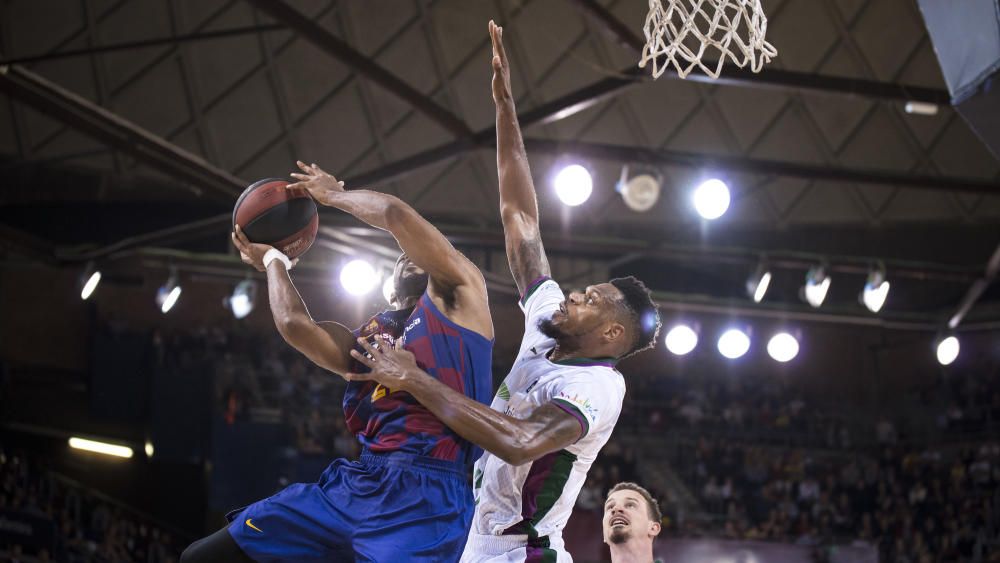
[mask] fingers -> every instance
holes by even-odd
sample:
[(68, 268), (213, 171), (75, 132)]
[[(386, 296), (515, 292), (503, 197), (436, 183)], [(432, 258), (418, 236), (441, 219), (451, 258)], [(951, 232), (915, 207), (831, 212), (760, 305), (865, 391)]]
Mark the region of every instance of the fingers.
[(251, 244), (251, 243), (242, 230), (240, 225), (236, 224), (234, 236), (241, 244), (241, 250), (243, 250)]
[(243, 246), (241, 241), (237, 237), (234, 231), (231, 235), (231, 239), (234, 246), (241, 254), (245, 254)]
[(363, 374), (351, 372), (344, 375), (343, 378), (348, 381), (368, 381), (373, 380), (370, 374)]
[(312, 169), (302, 161), (298, 160), (297, 159), (296, 163), (299, 168), (304, 172), (308, 174), (312, 174)]
[(402, 351), (403, 349), (404, 342), (404, 338), (397, 338), (394, 345), (394, 349), (398, 351)]
[(355, 349), (350, 349), (350, 356), (363, 365), (371, 369), (375, 369), (376, 362), (372, 359)]
[[(375, 356), (379, 350), (370, 343), (368, 341), (366, 338), (358, 338), (357, 340), (360, 346), (370, 355)], [(381, 342), (379, 338), (376, 342)], [(381, 346), (378, 347), (381, 348)]]
[(502, 40), (503, 27), (497, 25), (491, 21), (491, 35), (494, 57), (499, 57), (502, 66), (507, 66), (507, 59)]

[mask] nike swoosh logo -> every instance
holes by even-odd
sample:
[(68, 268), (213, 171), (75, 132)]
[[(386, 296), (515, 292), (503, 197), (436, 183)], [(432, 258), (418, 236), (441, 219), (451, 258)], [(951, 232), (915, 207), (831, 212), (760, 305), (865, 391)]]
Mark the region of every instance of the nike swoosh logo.
[(251, 528), (263, 534), (262, 530), (261, 530), (252, 523), (252, 519), (248, 518), (245, 522), (246, 525)]

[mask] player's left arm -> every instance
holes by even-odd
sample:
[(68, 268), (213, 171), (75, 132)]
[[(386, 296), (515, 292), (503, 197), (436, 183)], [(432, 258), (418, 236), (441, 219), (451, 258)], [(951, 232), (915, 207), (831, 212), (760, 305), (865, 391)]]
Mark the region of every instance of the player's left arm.
[(374, 380), (392, 389), (408, 392), (450, 428), (465, 439), (479, 446), (512, 465), (521, 465), (535, 460), (549, 453), (563, 449), (578, 441), (585, 432), (579, 419), (553, 402), (537, 408), (527, 419), (519, 419), (503, 414), (456, 391), (429, 375), (417, 366), (413, 354), (399, 347), (399, 340), (396, 348), (388, 346), (380, 337), (376, 337), (378, 347), (373, 347), (364, 338), (357, 341), (369, 353), (365, 355), (353, 349), (350, 353), (356, 360), (372, 369), (368, 374), (351, 373), (346, 376), (348, 380)]

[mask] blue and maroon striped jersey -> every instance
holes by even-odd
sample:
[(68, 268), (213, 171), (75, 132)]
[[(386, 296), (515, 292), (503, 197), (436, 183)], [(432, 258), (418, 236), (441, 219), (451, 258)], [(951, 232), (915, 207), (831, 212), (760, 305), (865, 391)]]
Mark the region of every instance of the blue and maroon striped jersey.
[[(444, 316), (425, 292), (413, 310), (385, 311), (374, 316), (354, 334), (371, 340), (378, 334), (388, 343), (395, 343), (397, 338), (404, 337), (404, 348), (414, 354), (419, 367), (453, 389), (484, 404), (488, 404), (492, 396), (491, 360), (493, 342), (481, 335), (454, 323)], [(374, 453), (402, 452), (454, 462), (463, 467), (471, 465), (482, 451), (447, 427), (408, 393), (389, 389), (370, 381), (349, 383), (343, 399), (343, 404), (347, 425), (365, 448)], [(356, 361), (352, 361), (351, 371), (362, 373), (369, 369)]]

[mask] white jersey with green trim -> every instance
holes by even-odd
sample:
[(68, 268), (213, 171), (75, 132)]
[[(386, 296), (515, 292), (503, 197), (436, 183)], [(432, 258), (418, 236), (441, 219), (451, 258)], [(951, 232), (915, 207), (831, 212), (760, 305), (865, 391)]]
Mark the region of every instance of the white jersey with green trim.
[[(537, 408), (552, 402), (580, 421), (581, 433), (579, 440), (563, 450), (549, 454), (530, 463), (515, 467), (486, 451), (475, 464), (474, 485), (476, 509), (470, 534), (478, 536), (524, 534), (530, 538), (559, 537), (569, 518), (590, 466), (611, 435), (620, 413), (625, 392), (624, 378), (615, 368), (613, 359), (575, 359), (556, 363), (547, 358), (556, 343), (537, 328), (539, 321), (550, 318), (565, 299), (559, 285), (551, 279), (543, 278), (530, 285), (520, 303), (525, 315), (525, 332), (517, 358), (491, 404), (493, 409), (521, 419), (526, 418)], [(471, 543), (466, 549), (467, 557), (473, 548)]]

